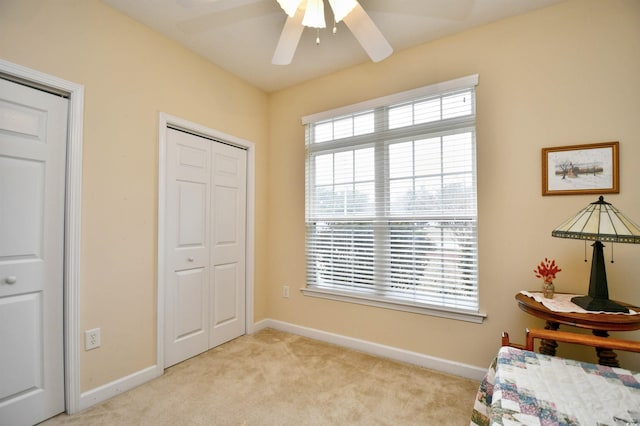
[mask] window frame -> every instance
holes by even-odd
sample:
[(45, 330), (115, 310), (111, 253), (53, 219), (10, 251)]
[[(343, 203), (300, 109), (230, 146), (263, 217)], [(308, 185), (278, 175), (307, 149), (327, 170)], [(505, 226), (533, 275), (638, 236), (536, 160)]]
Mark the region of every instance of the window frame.
[[(475, 285), (477, 309), (460, 309), (415, 301), (390, 298), (373, 293), (351, 292), (346, 290), (305, 285), (301, 290), (304, 295), (332, 300), (361, 304), (378, 307), (478, 323), (482, 323), (486, 315), (480, 312), (479, 282), (477, 268)], [(368, 133), (361, 136), (348, 136), (354, 142), (343, 149), (355, 151), (366, 145), (374, 147), (375, 156), (380, 155), (379, 149), (383, 149), (385, 157), (384, 167), (376, 167), (375, 180), (380, 179), (379, 173), (388, 173), (388, 147), (400, 139), (415, 140), (415, 134), (420, 133), (422, 128), (426, 129), (425, 133), (431, 136), (437, 133), (440, 137), (463, 128), (471, 129), (473, 141), (473, 160), (475, 164), (475, 108), (470, 116), (456, 117), (437, 121), (437, 123), (413, 124), (407, 127), (411, 129), (409, 137), (403, 127), (388, 129), (375, 129), (373, 133)], [(478, 74), (432, 85), (308, 116), (302, 118), (303, 125), (308, 125), (329, 120), (339, 120), (344, 116), (361, 114), (368, 110), (373, 110), (374, 114), (379, 114), (382, 108), (412, 102), (425, 97), (441, 95), (459, 90), (472, 89), (478, 84)], [(341, 139), (332, 139), (328, 141), (322, 141), (307, 147), (316, 155), (320, 152), (334, 153), (342, 146)], [(394, 215), (388, 210), (381, 217), (378, 210), (374, 220), (381, 220), (389, 224), (394, 221)], [(315, 187), (308, 175), (304, 193)], [(477, 209), (475, 215), (475, 241), (477, 247)], [(390, 181), (389, 176), (385, 176), (381, 179), (387, 186)], [(308, 204), (305, 208), (305, 216), (309, 217)], [(355, 141), (362, 138), (363, 143), (358, 145)], [(307, 140), (312, 136), (306, 133)], [(477, 202), (477, 184), (475, 190)], [(476, 253), (476, 264), (478, 261), (478, 254)], [(307, 133), (311, 126), (306, 126)], [(357, 215), (350, 218), (357, 220)], [(380, 122), (376, 117), (376, 125)]]

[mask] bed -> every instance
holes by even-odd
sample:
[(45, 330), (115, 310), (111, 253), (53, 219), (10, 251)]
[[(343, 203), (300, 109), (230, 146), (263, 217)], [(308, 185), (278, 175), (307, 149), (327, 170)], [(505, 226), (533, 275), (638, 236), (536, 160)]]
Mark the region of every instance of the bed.
[(533, 351), (535, 338), (547, 339), (634, 352), (640, 352), (640, 343), (617, 339), (611, 339), (550, 330), (533, 329), (527, 331), (527, 345), (512, 344), (505, 332), (503, 336), (503, 344), (480, 385), (472, 414), (471, 425), (640, 425), (640, 372), (544, 355)]

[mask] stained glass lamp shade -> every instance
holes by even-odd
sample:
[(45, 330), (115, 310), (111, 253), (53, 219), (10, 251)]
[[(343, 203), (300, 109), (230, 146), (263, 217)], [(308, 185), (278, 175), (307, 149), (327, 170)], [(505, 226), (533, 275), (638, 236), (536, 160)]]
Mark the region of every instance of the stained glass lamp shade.
[(552, 231), (552, 237), (567, 238), (594, 241), (591, 273), (588, 295), (572, 297), (572, 302), (589, 311), (620, 312), (628, 312), (627, 308), (613, 301), (609, 300), (608, 287), (606, 275), (602, 242), (640, 244), (640, 227), (629, 219), (611, 204), (604, 201), (604, 197), (600, 195), (599, 200), (590, 204)]

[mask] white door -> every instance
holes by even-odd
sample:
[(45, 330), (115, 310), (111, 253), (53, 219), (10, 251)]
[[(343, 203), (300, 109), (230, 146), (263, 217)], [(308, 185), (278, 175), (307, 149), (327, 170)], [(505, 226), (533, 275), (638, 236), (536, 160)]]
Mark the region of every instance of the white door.
[(165, 279), (165, 368), (241, 335), (245, 333), (245, 230), (246, 200), (246, 151), (178, 130), (167, 129), (166, 202), (166, 256)]
[(65, 175), (68, 101), (64, 98), (0, 79), (0, 424), (16, 425), (37, 423), (64, 411), (63, 295), (64, 227)]
[(166, 257), (165, 338), (165, 366), (169, 366), (202, 352), (208, 349), (209, 276), (210, 230), (209, 213), (210, 215), (211, 145), (210, 141), (177, 130), (167, 129), (167, 199), (166, 210), (167, 224), (166, 241), (167, 253)]
[(212, 209), (211, 260), (212, 269), (210, 298), (211, 302), (209, 348), (214, 347), (244, 334), (245, 330), (245, 291), (246, 191), (246, 150), (219, 143), (213, 143)]

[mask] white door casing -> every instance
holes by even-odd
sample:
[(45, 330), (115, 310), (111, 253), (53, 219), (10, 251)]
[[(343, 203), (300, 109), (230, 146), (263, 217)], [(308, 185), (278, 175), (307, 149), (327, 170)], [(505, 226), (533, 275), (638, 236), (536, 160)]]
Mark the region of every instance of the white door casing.
[(0, 344), (0, 424), (34, 424), (64, 411), (64, 358), (63, 323), (65, 187), (65, 173), (68, 99), (19, 84), (0, 79), (0, 199)]
[[(159, 331), (164, 333), (164, 348), (158, 348), (159, 359), (167, 367), (241, 335), (247, 332), (247, 264), (252, 265), (252, 257), (247, 255), (247, 171), (247, 149), (229, 145), (187, 132), (170, 128), (161, 129), (161, 159), (166, 157), (164, 168), (161, 160), (159, 187), (166, 189), (159, 194), (159, 310)], [(161, 291), (164, 295), (163, 303), (160, 296)]]

